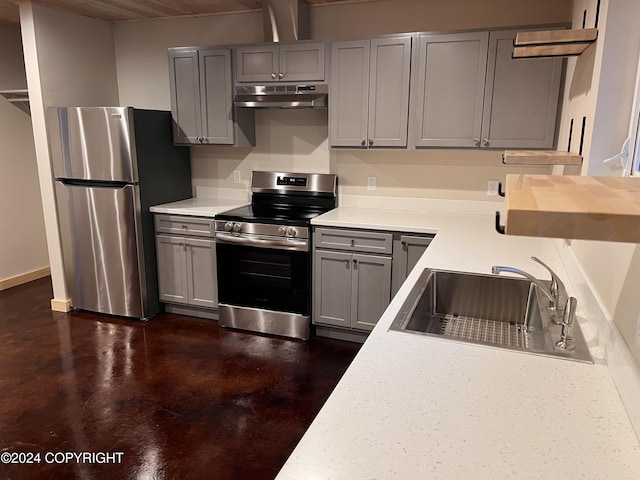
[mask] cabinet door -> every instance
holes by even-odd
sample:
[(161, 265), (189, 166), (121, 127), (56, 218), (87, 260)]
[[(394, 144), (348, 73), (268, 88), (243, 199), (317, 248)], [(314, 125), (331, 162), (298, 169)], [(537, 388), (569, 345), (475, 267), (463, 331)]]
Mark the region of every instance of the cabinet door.
[(487, 52), (489, 35), (487, 31), (457, 34), (421, 34), (418, 38), (418, 45), (414, 63), (411, 116), (412, 120), (412, 143), (418, 147), (474, 147), (480, 145)]
[(386, 257), (369, 255), (353, 254), (352, 259), (352, 279), (351, 290), (352, 294), (351, 305), (351, 327), (364, 330), (372, 330), (390, 302), (391, 282), (391, 257)]
[(341, 41), (332, 43), (332, 63), (329, 100), (330, 146), (335, 147), (366, 147), (367, 132), (369, 87), (370, 40), (364, 41)]
[(314, 254), (314, 294), (313, 299), (314, 307), (313, 323), (333, 325), (350, 328), (351, 324), (351, 290), (352, 286), (351, 279), (351, 254), (331, 251), (316, 250)]
[(232, 100), (233, 90), (231, 70), (231, 54), (230, 49), (199, 50), (199, 67), (201, 94), (202, 128), (202, 134), (205, 143), (216, 144), (234, 144), (233, 108)]
[(516, 31), (490, 32), (488, 65), (483, 118), (482, 140), (483, 146), (499, 148), (553, 148), (563, 59), (557, 58), (511, 59)]
[(368, 119), (368, 135), (367, 142), (369, 148), (388, 147), (407, 147), (407, 132), (409, 97), (411, 46), (411, 36), (406, 36), (395, 37), (371, 40), (370, 71), (370, 85)]
[(398, 240), (394, 240), (393, 268), (392, 283), (392, 297), (395, 295), (415, 266), (431, 242), (433, 237), (411, 235), (401, 235)]
[(161, 235), (156, 235), (157, 264), (159, 291), (160, 300), (164, 302), (181, 303), (187, 304), (189, 301), (188, 286), (186, 268), (186, 241), (184, 237), (180, 237)]
[(188, 279), (189, 291), (189, 303), (194, 305), (213, 308), (217, 308), (217, 286), (216, 263), (216, 252), (214, 240), (197, 239), (188, 238), (187, 241), (187, 253), (186, 270)]
[(171, 106), (173, 121), (173, 135), (175, 144), (199, 144), (199, 137), (201, 133), (201, 108), (198, 60), (198, 53), (197, 49), (181, 50), (169, 51), (169, 63)]
[(319, 81), (323, 81), (325, 77), (325, 49), (323, 43), (302, 43), (291, 45), (280, 45), (279, 52), (279, 64), (278, 79), (285, 82), (295, 82), (302, 81), (306, 82)]
[(235, 51), (236, 55), (236, 82), (249, 82), (253, 83), (260, 82), (270, 82), (277, 81), (278, 77), (278, 45), (258, 45), (260, 46), (240, 47), (236, 47)]

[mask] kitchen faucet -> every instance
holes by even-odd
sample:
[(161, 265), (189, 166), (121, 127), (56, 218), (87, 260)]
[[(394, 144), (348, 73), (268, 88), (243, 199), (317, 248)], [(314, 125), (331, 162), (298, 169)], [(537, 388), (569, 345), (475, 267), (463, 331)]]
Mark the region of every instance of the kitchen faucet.
[(552, 269), (534, 255), (531, 259), (542, 266), (549, 271), (551, 278), (550, 286), (548, 287), (539, 280), (528, 273), (522, 270), (513, 267), (499, 266), (492, 266), (492, 274), (498, 274), (502, 272), (508, 272), (517, 274), (525, 277), (537, 286), (549, 299), (549, 308), (552, 312), (551, 319), (555, 324), (563, 324), (563, 313), (567, 300), (567, 294), (565, 286)]

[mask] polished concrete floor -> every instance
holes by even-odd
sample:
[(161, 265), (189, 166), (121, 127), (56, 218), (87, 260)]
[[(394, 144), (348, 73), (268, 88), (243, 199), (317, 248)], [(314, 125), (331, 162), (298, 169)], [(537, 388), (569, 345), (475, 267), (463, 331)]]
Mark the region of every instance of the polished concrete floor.
[(360, 345), (315, 337), (307, 343), (222, 329), (213, 321), (163, 314), (145, 323), (83, 313), (60, 314), (49, 309), (52, 292), (48, 278), (0, 292), (0, 479), (273, 479), (357, 352)]

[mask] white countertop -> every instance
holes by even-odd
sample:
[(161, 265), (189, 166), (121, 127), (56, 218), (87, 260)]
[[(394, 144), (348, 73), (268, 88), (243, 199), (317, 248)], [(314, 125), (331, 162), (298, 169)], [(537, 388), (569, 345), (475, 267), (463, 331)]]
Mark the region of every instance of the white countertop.
[[(489, 273), (493, 264), (516, 266), (544, 279), (549, 275), (529, 258), (537, 255), (559, 274), (572, 294), (571, 285), (555, 247), (550, 240), (522, 237), (509, 237), (495, 233), (493, 216), (398, 211), (341, 207), (313, 220), (315, 225), (396, 230), (437, 235), (360, 350), (355, 359), (281, 471), (277, 479), (507, 479), (577, 478), (598, 479), (640, 479), (640, 444), (598, 348), (591, 348), (596, 365), (586, 364), (434, 338), (388, 331), (390, 324), (424, 267)], [(588, 326), (590, 313), (578, 306), (578, 320), (588, 341), (594, 341)]]
[(150, 207), (150, 212), (155, 213), (178, 215), (198, 216), (207, 217), (213, 217), (218, 214), (241, 206), (247, 204), (248, 202), (243, 203), (236, 200), (221, 199), (215, 198), (195, 197), (188, 199), (154, 206)]

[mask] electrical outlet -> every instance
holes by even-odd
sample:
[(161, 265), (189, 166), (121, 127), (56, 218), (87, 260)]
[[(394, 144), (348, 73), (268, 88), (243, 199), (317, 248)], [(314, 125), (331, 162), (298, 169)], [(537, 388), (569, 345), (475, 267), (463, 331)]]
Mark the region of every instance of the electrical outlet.
[(233, 170), (233, 181), (236, 185), (237, 184), (241, 183), (241, 173), (239, 170), (235, 170), (234, 172)]
[(487, 186), (487, 195), (490, 196), (496, 196), (498, 195), (499, 185), (499, 181), (497, 180), (489, 180)]
[(369, 176), (367, 179), (367, 190), (374, 191), (372, 190), (376, 190), (376, 180), (377, 180), (375, 176)]

